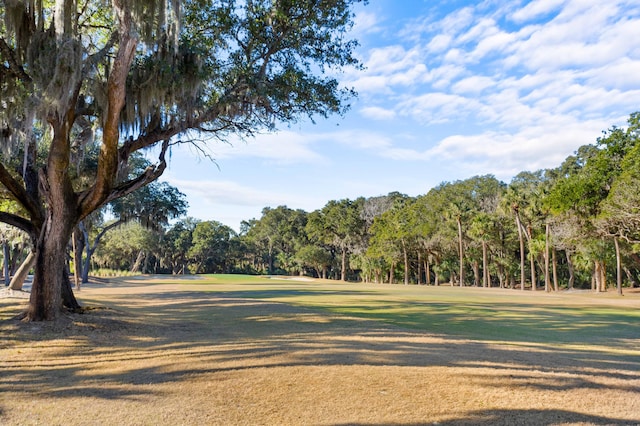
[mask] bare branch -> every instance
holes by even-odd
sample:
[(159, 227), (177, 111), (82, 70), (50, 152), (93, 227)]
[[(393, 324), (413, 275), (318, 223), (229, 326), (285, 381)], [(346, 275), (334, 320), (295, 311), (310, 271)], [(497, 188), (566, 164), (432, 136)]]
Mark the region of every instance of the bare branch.
[(4, 164), (0, 163), (0, 183), (10, 192), (14, 199), (24, 207), (32, 218), (36, 219), (42, 217), (42, 213), (38, 202), (32, 198), (22, 185), (12, 176), (4, 166)]
[(4, 212), (0, 212), (0, 221), (9, 225), (14, 226), (26, 232), (32, 238), (37, 235), (36, 229), (29, 220), (14, 214)]
[(9, 65), (9, 69), (12, 74), (17, 78), (30, 85), (32, 81), (31, 77), (27, 74), (22, 66), (18, 62), (15, 57), (13, 50), (6, 42), (3, 38), (0, 38), (0, 52)]

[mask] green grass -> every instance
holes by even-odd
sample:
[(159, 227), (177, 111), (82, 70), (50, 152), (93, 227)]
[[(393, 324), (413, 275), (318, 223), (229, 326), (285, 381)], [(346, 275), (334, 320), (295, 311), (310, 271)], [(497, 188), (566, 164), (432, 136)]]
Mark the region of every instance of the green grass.
[(266, 300), (388, 323), (398, 326), (447, 336), (506, 343), (538, 343), (577, 346), (600, 346), (623, 351), (636, 348), (640, 333), (640, 299), (637, 294), (620, 297), (609, 294), (577, 293), (553, 293), (474, 288), (440, 287), (345, 283), (331, 281), (308, 281), (238, 275), (207, 275), (187, 280), (168, 278), (171, 282), (202, 286), (203, 291), (215, 292), (222, 296)]

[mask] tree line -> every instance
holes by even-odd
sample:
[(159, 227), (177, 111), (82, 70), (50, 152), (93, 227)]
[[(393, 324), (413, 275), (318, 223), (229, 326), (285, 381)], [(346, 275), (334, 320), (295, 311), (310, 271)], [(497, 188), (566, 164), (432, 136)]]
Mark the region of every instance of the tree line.
[(639, 286), (640, 272), (640, 113), (632, 113), (625, 128), (614, 127), (604, 132), (596, 143), (582, 146), (557, 168), (519, 173), (507, 184), (489, 175), (442, 183), (423, 195), (412, 197), (396, 192), (376, 197), (333, 200), (320, 209), (310, 212), (284, 206), (264, 208), (260, 218), (243, 221), (239, 232), (217, 221), (181, 220), (166, 228), (151, 230), (138, 221), (107, 235), (94, 260), (97, 266), (151, 273), (238, 273), (299, 275), (365, 282), (495, 287), (536, 290), (585, 289), (604, 291), (612, 285), (621, 293), (623, 287)]

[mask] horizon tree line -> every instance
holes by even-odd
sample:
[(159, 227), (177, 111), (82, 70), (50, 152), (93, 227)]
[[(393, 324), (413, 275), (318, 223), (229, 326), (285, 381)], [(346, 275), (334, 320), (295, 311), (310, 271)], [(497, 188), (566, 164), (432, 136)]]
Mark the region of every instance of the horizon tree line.
[[(164, 186), (165, 200), (156, 204), (159, 212), (136, 212), (134, 197), (110, 207), (115, 217), (111, 222), (96, 222), (91, 231), (94, 238), (101, 234), (103, 242), (94, 247), (93, 266), (146, 273), (232, 273), (301, 275), (362, 282), (471, 286), (557, 291), (562, 288), (604, 291), (613, 283), (620, 294), (624, 286), (640, 286), (640, 113), (630, 114), (627, 128), (610, 128), (593, 144), (582, 146), (555, 169), (519, 172), (507, 185), (489, 174), (451, 182), (443, 182), (423, 195), (412, 197), (397, 192), (375, 197), (329, 201), (323, 208), (310, 212), (283, 206), (263, 208), (261, 218), (242, 221), (239, 233), (219, 222), (186, 218), (169, 226), (169, 219), (185, 215), (186, 202), (177, 189)], [(5, 272), (15, 257), (5, 254), (20, 247), (19, 243), (11, 244), (7, 232), (0, 231), (4, 244)], [(141, 194), (137, 205), (148, 205), (144, 198)], [(113, 224), (124, 225), (105, 233)]]

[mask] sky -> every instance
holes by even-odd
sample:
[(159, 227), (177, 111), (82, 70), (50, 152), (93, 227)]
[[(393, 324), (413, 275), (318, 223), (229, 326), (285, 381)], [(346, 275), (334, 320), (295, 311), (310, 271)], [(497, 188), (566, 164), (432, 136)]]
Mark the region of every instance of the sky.
[(337, 76), (344, 86), (355, 88), (358, 93), (346, 115), (282, 125), (277, 132), (260, 134), (246, 141), (214, 142), (208, 147), (216, 162), (205, 159), (186, 147), (173, 149), (164, 179), (187, 196), (190, 216), (202, 220), (216, 220), (238, 230), (241, 221), (260, 217), (263, 207), (285, 206), (310, 212), (323, 207), (330, 200), (377, 196), (396, 191), (412, 196), (424, 194), (439, 183), (490, 174), (507, 183), (519, 172), (557, 167), (581, 145), (595, 143), (603, 131), (613, 126), (624, 127), (631, 112), (640, 111), (640, 0), (490, 0), (484, 1), (370, 0), (368, 5), (357, 5), (352, 36), (360, 42), (355, 54), (365, 66), (365, 70), (345, 69)]

